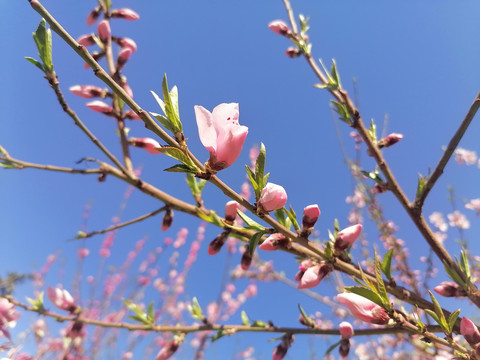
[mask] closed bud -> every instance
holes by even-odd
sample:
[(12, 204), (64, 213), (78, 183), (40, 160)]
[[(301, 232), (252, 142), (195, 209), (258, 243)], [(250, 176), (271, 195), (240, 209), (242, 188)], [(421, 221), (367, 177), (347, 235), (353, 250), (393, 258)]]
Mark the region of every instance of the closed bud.
[(296, 58), (300, 56), (301, 54), (301, 50), (295, 47), (288, 47), (285, 52), (285, 55), (290, 58)]
[(139, 14), (132, 10), (128, 8), (123, 8), (121, 9), (116, 9), (111, 12), (111, 17), (114, 18), (118, 18), (126, 20), (133, 21), (137, 20), (140, 18)]
[(133, 98), (133, 92), (127, 81), (127, 77), (122, 75), (120, 78), (120, 82), (119, 83), (120, 85), (124, 90), (130, 98)]
[(294, 341), (294, 337), (293, 334), (284, 334), (282, 338), (282, 342), (275, 348), (272, 354), (272, 360), (279, 360), (283, 359), (286, 355), (288, 350), (291, 346)]
[(69, 88), (69, 90), (75, 95), (79, 96), (83, 98), (90, 98), (99, 97), (104, 98), (106, 94), (105, 90), (96, 86), (90, 85), (76, 85)]
[(170, 358), (178, 350), (180, 343), (176, 340), (172, 340), (167, 343), (160, 351), (157, 355), (156, 354), (155, 360), (166, 360)]
[(387, 187), (385, 183), (376, 183), (373, 187), (372, 191), (376, 194), (380, 194), (385, 192), (387, 191)]
[(161, 153), (156, 149), (162, 148), (161, 147), (161, 146), (156, 140), (146, 137), (148, 138), (130, 138), (129, 140), (129, 144), (133, 146), (141, 148), (148, 152), (148, 153), (156, 155)]
[(352, 337), (354, 333), (354, 330), (352, 326), (349, 322), (344, 321), (339, 324), (339, 328), (340, 334), (343, 339), (348, 339)]
[(252, 262), (252, 256), (249, 252), (248, 247), (247, 245), (241, 259), (241, 268), (246, 271), (247, 270), (248, 270)]
[(99, 100), (95, 100), (86, 104), (86, 106), (95, 111), (109, 116), (113, 115), (114, 109), (110, 106), (103, 102)]
[(164, 231), (165, 231), (170, 228), (173, 222), (173, 211), (169, 209), (167, 209), (164, 215), (162, 222), (161, 230)]
[(132, 53), (132, 50), (129, 48), (121, 48), (123, 49), (119, 52), (117, 62), (117, 71), (120, 71), (129, 59)]
[(350, 340), (348, 339), (342, 338), (340, 342), (339, 350), (339, 354), (340, 354), (342, 360), (347, 359), (349, 354), (350, 348)]
[(137, 50), (137, 45), (133, 39), (124, 37), (113, 37), (112, 35), (112, 41), (119, 45), (120, 47), (125, 48), (129, 48), (133, 51), (131, 52), (136, 52)]
[(302, 220), (302, 229), (301, 236), (306, 238), (310, 235), (313, 230), (313, 227), (317, 221), (320, 215), (320, 210), (317, 204), (313, 204), (306, 207), (304, 209)]
[(233, 224), (237, 216), (237, 209), (239, 209), (240, 205), (235, 201), (232, 200), (232, 201), (227, 202), (225, 206), (225, 220)]
[(99, 24), (97, 28), (97, 31), (101, 41), (105, 44), (107, 43), (111, 36), (111, 30), (110, 26), (109, 21), (105, 20), (102, 20)]
[(472, 346), (474, 346), (480, 343), (480, 333), (477, 327), (471, 320), (466, 317), (463, 317), (460, 324), (460, 331), (461, 333), (464, 337), (467, 342)]
[(361, 296), (353, 293), (341, 293), (335, 297), (335, 300), (345, 306), (348, 307), (352, 315), (359, 320), (369, 323), (381, 325), (388, 324), (390, 317), (383, 308), (372, 301)]
[(334, 244), (335, 254), (337, 255), (339, 254), (348, 248), (351, 247), (354, 242), (358, 237), (362, 229), (362, 224), (357, 224), (344, 229), (338, 233)]
[(132, 120), (142, 120), (138, 114), (136, 114), (133, 110), (129, 110), (125, 112), (125, 118)]
[(282, 186), (271, 183), (267, 183), (263, 189), (261, 193), (260, 199), (258, 201), (258, 207), (263, 211), (268, 212), (280, 209), (286, 204), (287, 200), (287, 195), (285, 190)]
[(70, 311), (68, 312), (74, 313), (78, 308), (72, 296), (68, 291), (64, 289), (48, 287), (47, 290), (47, 295), (51, 302), (57, 307), (63, 310)]
[(465, 290), (461, 288), (458, 284), (452, 282), (446, 281), (441, 283), (434, 288), (434, 291), (440, 295), (446, 297), (465, 297), (467, 294)]
[(88, 14), (86, 21), (87, 25), (90, 26), (94, 24), (97, 20), (101, 12), (100, 7), (98, 7), (94, 9)]
[(307, 268), (303, 274), (300, 279), (300, 282), (297, 288), (300, 289), (307, 289), (312, 288), (318, 285), (325, 276), (329, 274), (331, 270), (329, 266), (325, 264), (320, 264)]
[(77, 41), (79, 44), (84, 46), (87, 47), (95, 44), (95, 42), (92, 34), (88, 34), (90, 35), (83, 35), (78, 38)]
[(289, 33), (290, 32), (290, 28), (288, 26), (284, 21), (280, 20), (277, 20), (270, 22), (268, 26), (270, 30), (271, 30), (275, 33), (281, 35), (285, 35)]
[(222, 233), (218, 235), (215, 239), (210, 242), (208, 249), (208, 254), (210, 255), (214, 255), (218, 253), (221, 249), (225, 242), (228, 237), (228, 232), (222, 232)]
[(379, 140), (377, 144), (379, 148), (388, 147), (396, 143), (402, 139), (403, 138), (403, 134), (395, 133), (393, 133), (388, 135), (380, 140)]
[(289, 241), (283, 234), (279, 233), (274, 233), (266, 238), (259, 247), (261, 250), (268, 251), (273, 251), (281, 248), (285, 248), (289, 243)]

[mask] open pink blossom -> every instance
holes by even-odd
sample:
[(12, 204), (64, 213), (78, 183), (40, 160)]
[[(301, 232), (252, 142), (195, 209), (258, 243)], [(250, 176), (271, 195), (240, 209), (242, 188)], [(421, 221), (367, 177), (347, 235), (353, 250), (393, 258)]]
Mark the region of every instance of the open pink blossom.
[(67, 310), (68, 311), (73, 312), (78, 308), (72, 296), (68, 291), (64, 289), (48, 287), (47, 292), (48, 297), (53, 304), (57, 307), (63, 310)]
[(477, 215), (480, 214), (480, 198), (476, 198), (469, 201), (465, 206), (466, 209), (475, 210)]
[(0, 298), (0, 338), (3, 334), (8, 338), (10, 338), (10, 334), (8, 330), (5, 329), (5, 327), (14, 327), (16, 320), (21, 316), (15, 309), (15, 305), (11, 303), (5, 298)]
[(335, 300), (345, 306), (348, 307), (353, 316), (359, 320), (370, 323), (375, 324), (387, 324), (389, 320), (389, 316), (383, 308), (375, 303), (359, 295), (352, 293), (341, 293), (335, 297)]
[(335, 242), (334, 247), (337, 254), (352, 246), (354, 242), (358, 237), (362, 229), (362, 224), (357, 224), (346, 228), (338, 232)]
[(271, 183), (267, 183), (263, 189), (261, 193), (260, 199), (258, 201), (258, 205), (263, 211), (267, 212), (277, 210), (282, 208), (286, 204), (287, 200), (287, 195), (285, 190), (282, 186)]
[(161, 146), (156, 140), (146, 137), (148, 138), (133, 138), (129, 139), (129, 143), (132, 145), (143, 149), (149, 153), (155, 155), (160, 153), (157, 149), (161, 148)]
[(248, 127), (240, 125), (238, 121), (239, 117), (239, 108), (237, 103), (223, 103), (214, 108), (212, 113), (203, 107), (198, 105), (194, 107), (200, 140), (204, 146), (210, 153), (210, 158), (207, 163), (207, 167), (214, 171), (221, 170), (233, 164), (239, 156), (248, 132)]
[(449, 225), (453, 227), (453, 226), (457, 227), (461, 229), (466, 229), (470, 228), (470, 223), (466, 216), (456, 209), (453, 213), (447, 215), (447, 217), (449, 221)]

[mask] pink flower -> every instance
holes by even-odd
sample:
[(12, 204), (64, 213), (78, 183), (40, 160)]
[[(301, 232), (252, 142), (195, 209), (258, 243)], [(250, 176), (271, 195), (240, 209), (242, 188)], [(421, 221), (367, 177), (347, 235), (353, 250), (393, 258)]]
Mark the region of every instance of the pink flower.
[(480, 333), (477, 327), (471, 320), (466, 317), (463, 317), (460, 324), (460, 331), (462, 335), (463, 335), (465, 339), (471, 346), (475, 346), (476, 344), (480, 343)]
[(265, 251), (273, 251), (286, 246), (289, 242), (289, 241), (283, 234), (279, 233), (274, 233), (265, 239), (261, 245), (259, 245), (259, 248)]
[(103, 102), (99, 100), (95, 100), (86, 104), (86, 106), (95, 111), (98, 112), (108, 115), (112, 115), (114, 110), (113, 109), (112, 107)]
[(68, 291), (64, 289), (48, 287), (47, 292), (48, 297), (53, 304), (57, 307), (63, 310), (73, 312), (78, 308), (72, 296)]
[(389, 317), (385, 310), (380, 306), (369, 300), (359, 295), (352, 293), (343, 293), (336, 296), (335, 300), (349, 308), (349, 309), (353, 316), (359, 320), (370, 323), (375, 324), (387, 324), (389, 320)]
[(125, 64), (129, 59), (132, 53), (132, 49), (128, 47), (125, 47), (119, 52), (117, 62), (117, 68), (120, 68), (124, 66)]
[(357, 224), (344, 229), (338, 233), (335, 242), (334, 247), (337, 254), (352, 246), (354, 242), (358, 237), (362, 229), (362, 224)]
[(388, 147), (396, 143), (402, 139), (403, 138), (403, 134), (396, 133), (392, 133), (388, 135), (380, 140), (379, 140), (377, 144), (379, 148)]
[(270, 30), (271, 30), (275, 33), (281, 35), (285, 35), (290, 32), (290, 28), (288, 26), (284, 21), (280, 20), (276, 20), (271, 22), (270, 22), (268, 26)]
[(70, 91), (75, 95), (79, 96), (83, 98), (104, 97), (104, 91), (103, 89), (96, 86), (90, 85), (74, 85), (69, 88)]
[(252, 260), (252, 256), (249, 252), (248, 250), (248, 246), (246, 247), (241, 259), (241, 268), (245, 271), (247, 271), (249, 268), (251, 264)]
[(301, 55), (301, 51), (298, 48), (294, 47), (288, 47), (285, 52), (285, 55), (290, 58), (296, 58), (300, 56)]
[(472, 165), (476, 163), (477, 161), (477, 155), (475, 151), (471, 151), (461, 148), (457, 148), (455, 151), (455, 160), (460, 164)]
[(448, 229), (448, 225), (445, 221), (441, 213), (439, 212), (433, 212), (429, 217), (429, 221), (438, 229), (443, 232), (446, 232)]
[(457, 209), (452, 213), (447, 215), (447, 217), (449, 221), (449, 225), (451, 226), (455, 226), (461, 229), (467, 229), (470, 227), (470, 223), (464, 214), (460, 213)]
[(116, 9), (111, 12), (111, 17), (114, 18), (120, 18), (125, 20), (134, 21), (139, 19), (140, 18), (139, 14), (132, 10), (128, 8), (123, 8), (121, 9)]
[(90, 26), (94, 24), (97, 20), (100, 14), (100, 9), (99, 7), (94, 9), (88, 14), (86, 21), (87, 25)]
[(111, 30), (110, 26), (109, 21), (105, 20), (102, 20), (99, 24), (97, 28), (97, 31), (100, 38), (103, 43), (107, 43), (111, 36)]
[(155, 358), (155, 360), (166, 360), (170, 358), (177, 350), (179, 346), (178, 342), (174, 340), (173, 340), (169, 342), (160, 350), (160, 351)]
[(116, 37), (112, 37), (112, 40), (117, 43), (120, 47), (125, 48), (129, 48), (133, 51), (131, 52), (136, 52), (137, 50), (137, 46), (136, 42), (132, 39), (131, 38), (123, 37), (118, 38)]
[(136, 114), (133, 110), (129, 110), (125, 112), (125, 118), (132, 120), (142, 120), (138, 114)]
[(271, 183), (267, 183), (263, 189), (261, 193), (260, 199), (258, 201), (258, 205), (263, 211), (268, 212), (275, 210), (280, 209), (286, 204), (287, 200), (287, 195), (285, 190), (282, 186)]
[(321, 213), (318, 205), (317, 204), (313, 204), (308, 206), (304, 208), (302, 223), (304, 227), (309, 228), (313, 227), (317, 221)]
[(348, 339), (352, 337), (354, 333), (354, 330), (352, 326), (349, 322), (344, 321), (339, 324), (339, 328), (340, 334), (343, 339)]
[(78, 249), (78, 255), (79, 259), (83, 259), (89, 255), (89, 249), (87, 248), (82, 248)]
[(86, 35), (83, 35), (78, 38), (77, 41), (79, 44), (84, 46), (87, 47), (95, 44), (95, 42), (92, 35), (90, 34)]
[(465, 205), (465, 208), (468, 209), (476, 211), (477, 215), (480, 214), (480, 198), (475, 198), (477, 199), (473, 199)]
[(324, 264), (320, 264), (307, 268), (303, 274), (300, 279), (300, 282), (297, 288), (300, 289), (307, 289), (312, 288), (318, 285), (321, 281), (330, 271), (328, 265)]
[(227, 202), (225, 206), (225, 220), (232, 222), (236, 219), (237, 215), (237, 208), (238, 210), (240, 205), (237, 202), (232, 200), (232, 201)]
[(223, 103), (214, 108), (212, 113), (201, 106), (195, 106), (195, 112), (198, 129), (201, 142), (210, 153), (210, 158), (207, 163), (207, 167), (214, 171), (221, 170), (233, 164), (240, 154), (245, 140), (248, 133), (248, 128), (238, 123), (239, 113), (238, 104), (234, 103)]
[(173, 211), (172, 211), (169, 209), (168, 209), (165, 214), (162, 220), (161, 230), (164, 231), (168, 230), (171, 226), (173, 222)]
[(133, 146), (141, 148), (145, 150), (151, 154), (160, 154), (160, 153), (157, 149), (161, 148), (161, 145), (155, 140), (151, 138), (130, 138), (129, 140), (129, 144), (133, 145)]
[(6, 299), (4, 298), (0, 298), (0, 338), (3, 334), (8, 338), (10, 338), (10, 334), (8, 330), (5, 329), (5, 327), (12, 327), (15, 325), (15, 321), (20, 317), (20, 314), (15, 310), (15, 306)]
[(465, 291), (461, 288), (460, 288), (458, 284), (452, 282), (446, 281), (445, 281), (437, 285), (434, 289), (434, 291), (440, 295), (446, 297), (463, 297), (467, 295)]

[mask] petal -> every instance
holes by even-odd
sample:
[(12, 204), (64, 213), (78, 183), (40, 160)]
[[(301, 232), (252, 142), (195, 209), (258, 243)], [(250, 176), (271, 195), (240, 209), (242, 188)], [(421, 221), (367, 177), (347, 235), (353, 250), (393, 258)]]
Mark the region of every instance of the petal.
[(212, 114), (207, 110), (203, 107), (198, 105), (194, 107), (195, 113), (199, 134), (200, 139), (205, 148), (211, 153), (215, 153), (216, 149), (217, 140), (217, 136), (215, 128), (213, 123)]

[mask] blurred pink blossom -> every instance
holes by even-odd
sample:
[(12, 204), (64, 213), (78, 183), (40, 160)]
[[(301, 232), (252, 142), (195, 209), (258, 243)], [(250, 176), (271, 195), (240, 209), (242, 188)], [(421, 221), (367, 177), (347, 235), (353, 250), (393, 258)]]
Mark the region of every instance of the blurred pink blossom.
[(464, 214), (460, 213), (457, 209), (452, 213), (447, 215), (447, 217), (449, 221), (449, 225), (457, 227), (461, 229), (467, 229), (470, 227), (470, 223)]
[(271, 30), (275, 33), (281, 35), (285, 35), (290, 32), (290, 29), (286, 23), (282, 20), (275, 20), (271, 22), (270, 22), (268, 26), (270, 30)]

